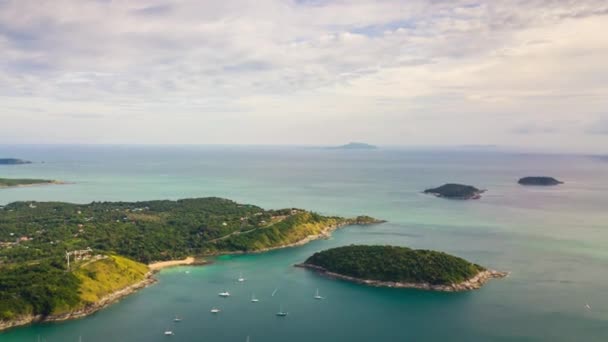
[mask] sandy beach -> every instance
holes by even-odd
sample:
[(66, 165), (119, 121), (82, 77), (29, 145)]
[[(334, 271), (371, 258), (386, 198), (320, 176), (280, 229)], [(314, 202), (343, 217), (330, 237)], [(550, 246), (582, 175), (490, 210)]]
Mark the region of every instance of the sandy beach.
[(195, 259), (194, 257), (188, 257), (182, 260), (173, 260), (157, 262), (149, 264), (148, 263), (148, 267), (153, 271), (156, 271), (164, 268), (183, 265), (190, 265), (194, 264), (196, 260)]

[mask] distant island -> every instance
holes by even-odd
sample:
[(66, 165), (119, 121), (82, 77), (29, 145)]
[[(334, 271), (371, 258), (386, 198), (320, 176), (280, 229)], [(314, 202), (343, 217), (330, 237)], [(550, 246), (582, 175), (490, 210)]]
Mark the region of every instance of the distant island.
[(521, 185), (545, 186), (553, 186), (561, 184), (563, 184), (564, 183), (552, 177), (540, 176), (533, 176), (531, 177), (526, 177), (519, 179), (518, 183)]
[(360, 142), (350, 142), (350, 143), (343, 145), (338, 146), (328, 147), (328, 149), (334, 149), (353, 150), (367, 150), (378, 149), (378, 147), (374, 145), (369, 144)]
[(461, 199), (466, 200), (473, 199), (477, 199), (481, 198), (481, 194), (486, 190), (481, 190), (473, 186), (460, 184), (448, 183), (436, 188), (427, 189), (422, 193), (428, 194), (432, 194), (438, 197), (446, 198), (451, 199)]
[(326, 276), (371, 286), (403, 288), (414, 288), (428, 290), (452, 292), (478, 289), (490, 279), (505, 277), (507, 273), (490, 270), (457, 257), (441, 252), (426, 250), (415, 250), (405, 247), (370, 245), (351, 245), (331, 249), (316, 253), (310, 257), (303, 263), (295, 266), (312, 269)]
[[(223, 254), (254, 253), (300, 245), (316, 239), (328, 237), (333, 230), (349, 225), (364, 225), (384, 222), (368, 216), (349, 218), (323, 215), (297, 208), (270, 210), (221, 198), (197, 198), (174, 201), (167, 200), (135, 202), (95, 202), (88, 204), (76, 204), (57, 202), (15, 202), (0, 207), (0, 303), (0, 330), (36, 322), (58, 321), (86, 316), (153, 282), (153, 273), (160, 268), (181, 264), (204, 263), (204, 257)], [(66, 252), (70, 252), (68, 265)]]
[(0, 178), (0, 188), (14, 187), (27, 186), (40, 185), (59, 184), (63, 183), (58, 181), (53, 180), (37, 179), (14, 179)]
[(13, 158), (0, 158), (0, 165), (13, 165), (30, 164), (33, 162), (25, 160)]

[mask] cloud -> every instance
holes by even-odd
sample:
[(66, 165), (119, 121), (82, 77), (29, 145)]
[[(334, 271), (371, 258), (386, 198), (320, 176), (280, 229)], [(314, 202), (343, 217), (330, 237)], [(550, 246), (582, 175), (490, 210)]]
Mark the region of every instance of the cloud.
[[(583, 132), (577, 137), (552, 122), (591, 121), (608, 105), (607, 69), (608, 47), (608, 3), (599, 0), (563, 1), (556, 0), (502, 1), (363, 0), (354, 2), (317, 0), (295, 1), (238, 1), (156, 0), (145, 3), (137, 2), (57, 0), (51, 3), (28, 0), (0, 1), (0, 102), (12, 105), (0, 116), (10, 118), (13, 130), (25, 129), (23, 139), (40, 139), (38, 132), (29, 136), (25, 127), (42, 122), (58, 134), (42, 138), (55, 142), (63, 136), (91, 141), (76, 113), (94, 114), (99, 127), (109, 127), (119, 119), (123, 128), (95, 135), (100, 142), (255, 143), (331, 144), (357, 139), (389, 144), (437, 144), (448, 141), (458, 144), (511, 144), (514, 136), (543, 140), (544, 144), (584, 149), (597, 147), (597, 136), (593, 139)], [(45, 109), (44, 113), (27, 112), (30, 105)], [(154, 127), (173, 127), (172, 136)], [(142, 130), (140, 120), (145, 114), (147, 126)], [(316, 131), (313, 139), (306, 129)]]
[(608, 135), (608, 117), (604, 117), (594, 121), (587, 126), (586, 131), (587, 133), (592, 134), (604, 135)]
[(558, 132), (558, 130), (555, 126), (549, 125), (541, 125), (533, 123), (525, 123), (514, 126), (511, 131), (516, 134), (521, 134), (525, 135), (532, 134), (549, 134)]

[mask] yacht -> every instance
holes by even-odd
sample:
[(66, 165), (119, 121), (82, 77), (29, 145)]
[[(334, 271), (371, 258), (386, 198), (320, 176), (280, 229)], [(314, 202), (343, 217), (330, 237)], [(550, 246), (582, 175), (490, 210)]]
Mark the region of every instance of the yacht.
[(319, 290), (317, 287), (316, 292), (314, 298), (314, 299), (321, 300), (325, 298), (321, 296), (320, 297)]
[(166, 336), (174, 335), (174, 333), (170, 330), (166, 330), (164, 333), (165, 337)]
[(287, 312), (283, 311), (282, 306), (280, 306), (280, 310), (276, 313), (276, 316), (283, 317), (287, 316), (288, 314)]
[(251, 302), (256, 303), (260, 301), (255, 297), (255, 294), (252, 294), (251, 301)]
[(210, 311), (210, 312), (216, 314), (214, 313), (218, 313), (222, 311), (218, 308), (216, 307), (213, 307)]
[(173, 321), (176, 322), (181, 322), (182, 320), (183, 319), (177, 316), (176, 315)]
[(222, 291), (224, 292), (220, 292), (218, 295), (221, 297), (229, 297), (230, 295), (231, 294), (227, 291)]
[(239, 278), (238, 277), (237, 281), (243, 283), (241, 282), (245, 282), (246, 279), (243, 277), (242, 273), (240, 273)]

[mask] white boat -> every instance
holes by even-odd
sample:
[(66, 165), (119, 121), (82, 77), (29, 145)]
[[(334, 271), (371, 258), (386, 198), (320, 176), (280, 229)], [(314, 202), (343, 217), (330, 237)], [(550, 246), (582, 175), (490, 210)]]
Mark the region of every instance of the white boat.
[(588, 304), (586, 304), (585, 307), (586, 309), (591, 310), (591, 306)]
[(213, 313), (218, 313), (222, 311), (218, 308), (215, 307), (211, 309), (210, 312)]
[(276, 313), (276, 316), (283, 317), (287, 316), (288, 314), (287, 312), (283, 311), (282, 306), (280, 306), (280, 310)]
[(314, 299), (321, 300), (325, 298), (321, 296), (320, 297), (319, 290), (317, 287), (316, 292), (314, 298)]
[(231, 294), (227, 291), (222, 291), (224, 292), (220, 292), (218, 295), (221, 297), (229, 297), (230, 295)]
[(174, 334), (172, 331), (168, 330), (167, 329), (164, 333), (165, 336), (175, 335)]
[(177, 316), (175, 316), (174, 321), (175, 322), (181, 322), (182, 320), (183, 319)]
[(260, 301), (255, 297), (255, 294), (252, 294), (251, 301), (251, 302), (256, 303)]
[(246, 279), (243, 277), (242, 273), (240, 273), (239, 278), (236, 280), (239, 282), (245, 282)]

